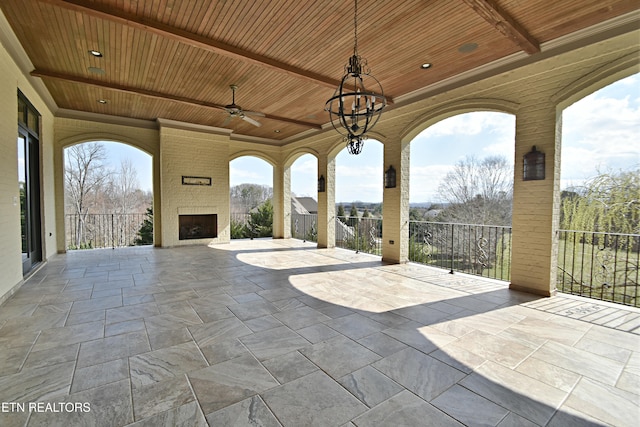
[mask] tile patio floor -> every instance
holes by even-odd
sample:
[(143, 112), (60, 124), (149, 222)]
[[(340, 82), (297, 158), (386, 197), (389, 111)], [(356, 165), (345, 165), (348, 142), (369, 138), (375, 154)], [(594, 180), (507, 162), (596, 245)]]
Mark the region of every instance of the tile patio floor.
[[(336, 249), (315, 249), (315, 245), (295, 240), (253, 240), (217, 246), (155, 249), (149, 247), (74, 252), (55, 257), (0, 307), (0, 426), (255, 426), (584, 426), (593, 425), (636, 426), (640, 413), (640, 311), (568, 296), (541, 298), (508, 290), (506, 284), (412, 264), (384, 266), (377, 257)], [(28, 404), (39, 401), (53, 403), (30, 412)], [(88, 411), (67, 412), (75, 402)]]

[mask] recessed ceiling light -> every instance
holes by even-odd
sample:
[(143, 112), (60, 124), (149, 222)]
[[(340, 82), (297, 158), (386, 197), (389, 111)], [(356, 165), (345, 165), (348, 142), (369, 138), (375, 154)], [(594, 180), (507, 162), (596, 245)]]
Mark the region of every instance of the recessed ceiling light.
[(97, 67), (88, 67), (88, 71), (92, 72), (91, 73), (103, 75), (107, 73), (104, 72), (106, 71), (102, 69)]
[(471, 43), (466, 43), (462, 45), (458, 48), (458, 51), (461, 53), (469, 53), (474, 51), (478, 48), (478, 44), (477, 43), (469, 42)]
[(97, 102), (101, 104), (107, 104), (108, 102), (107, 100), (103, 99), (98, 99)]
[(94, 50), (90, 50), (88, 51), (92, 56), (97, 57), (103, 57), (103, 55), (100, 51)]
[(426, 69), (431, 68), (432, 64), (430, 63), (423, 63), (421, 66), (422, 69)]
[(273, 131), (276, 133), (281, 133), (281, 130), (277, 129)]

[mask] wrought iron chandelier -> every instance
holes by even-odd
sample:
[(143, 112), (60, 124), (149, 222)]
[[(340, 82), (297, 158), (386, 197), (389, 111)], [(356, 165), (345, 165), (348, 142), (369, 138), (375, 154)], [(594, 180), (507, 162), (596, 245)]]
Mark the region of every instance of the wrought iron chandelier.
[[(366, 138), (366, 133), (372, 129), (379, 119), (383, 108), (387, 105), (381, 85), (377, 79), (371, 75), (366, 59), (361, 58), (358, 54), (357, 27), (357, 0), (355, 0), (354, 29), (354, 52), (345, 68), (346, 73), (342, 78), (340, 85), (336, 90), (333, 97), (328, 100), (325, 105), (325, 110), (329, 112), (331, 122), (335, 130), (342, 134), (347, 145), (348, 153), (356, 155), (361, 152)], [(365, 79), (367, 82), (368, 90), (365, 86)]]

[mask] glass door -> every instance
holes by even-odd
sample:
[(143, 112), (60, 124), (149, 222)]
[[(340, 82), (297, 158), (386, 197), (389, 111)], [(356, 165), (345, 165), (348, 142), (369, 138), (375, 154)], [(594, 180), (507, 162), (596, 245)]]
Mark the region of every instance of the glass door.
[(41, 236), (40, 198), (39, 155), (39, 147), (38, 140), (27, 132), (19, 130), (17, 142), (18, 164), (18, 180), (19, 186), (22, 260), (23, 274), (28, 273), (38, 262), (42, 261)]

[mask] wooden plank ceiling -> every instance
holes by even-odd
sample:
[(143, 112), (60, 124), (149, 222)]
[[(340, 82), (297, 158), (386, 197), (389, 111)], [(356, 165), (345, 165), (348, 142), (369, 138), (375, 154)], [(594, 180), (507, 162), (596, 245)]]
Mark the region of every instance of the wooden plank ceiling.
[[(329, 121), (323, 106), (338, 84), (354, 45), (354, 2), (350, 0), (235, 0), (219, 1), (197, 0), (0, 0), (0, 6), (34, 66), (32, 75), (42, 78), (59, 108), (149, 120), (161, 118), (232, 129), (235, 134), (266, 138), (276, 144)], [(638, 0), (449, 0), (358, 0), (358, 47), (390, 101), (520, 51), (530, 55), (540, 54), (540, 44), (640, 8)], [(236, 104), (265, 116), (251, 116), (262, 124), (260, 128), (238, 118), (230, 120), (223, 107), (232, 101), (231, 84), (237, 84)], [(101, 58), (89, 54), (90, 49), (103, 53)], [(433, 65), (428, 69), (420, 69), (425, 61)], [(464, 52), (472, 44), (478, 45), (475, 50)]]

